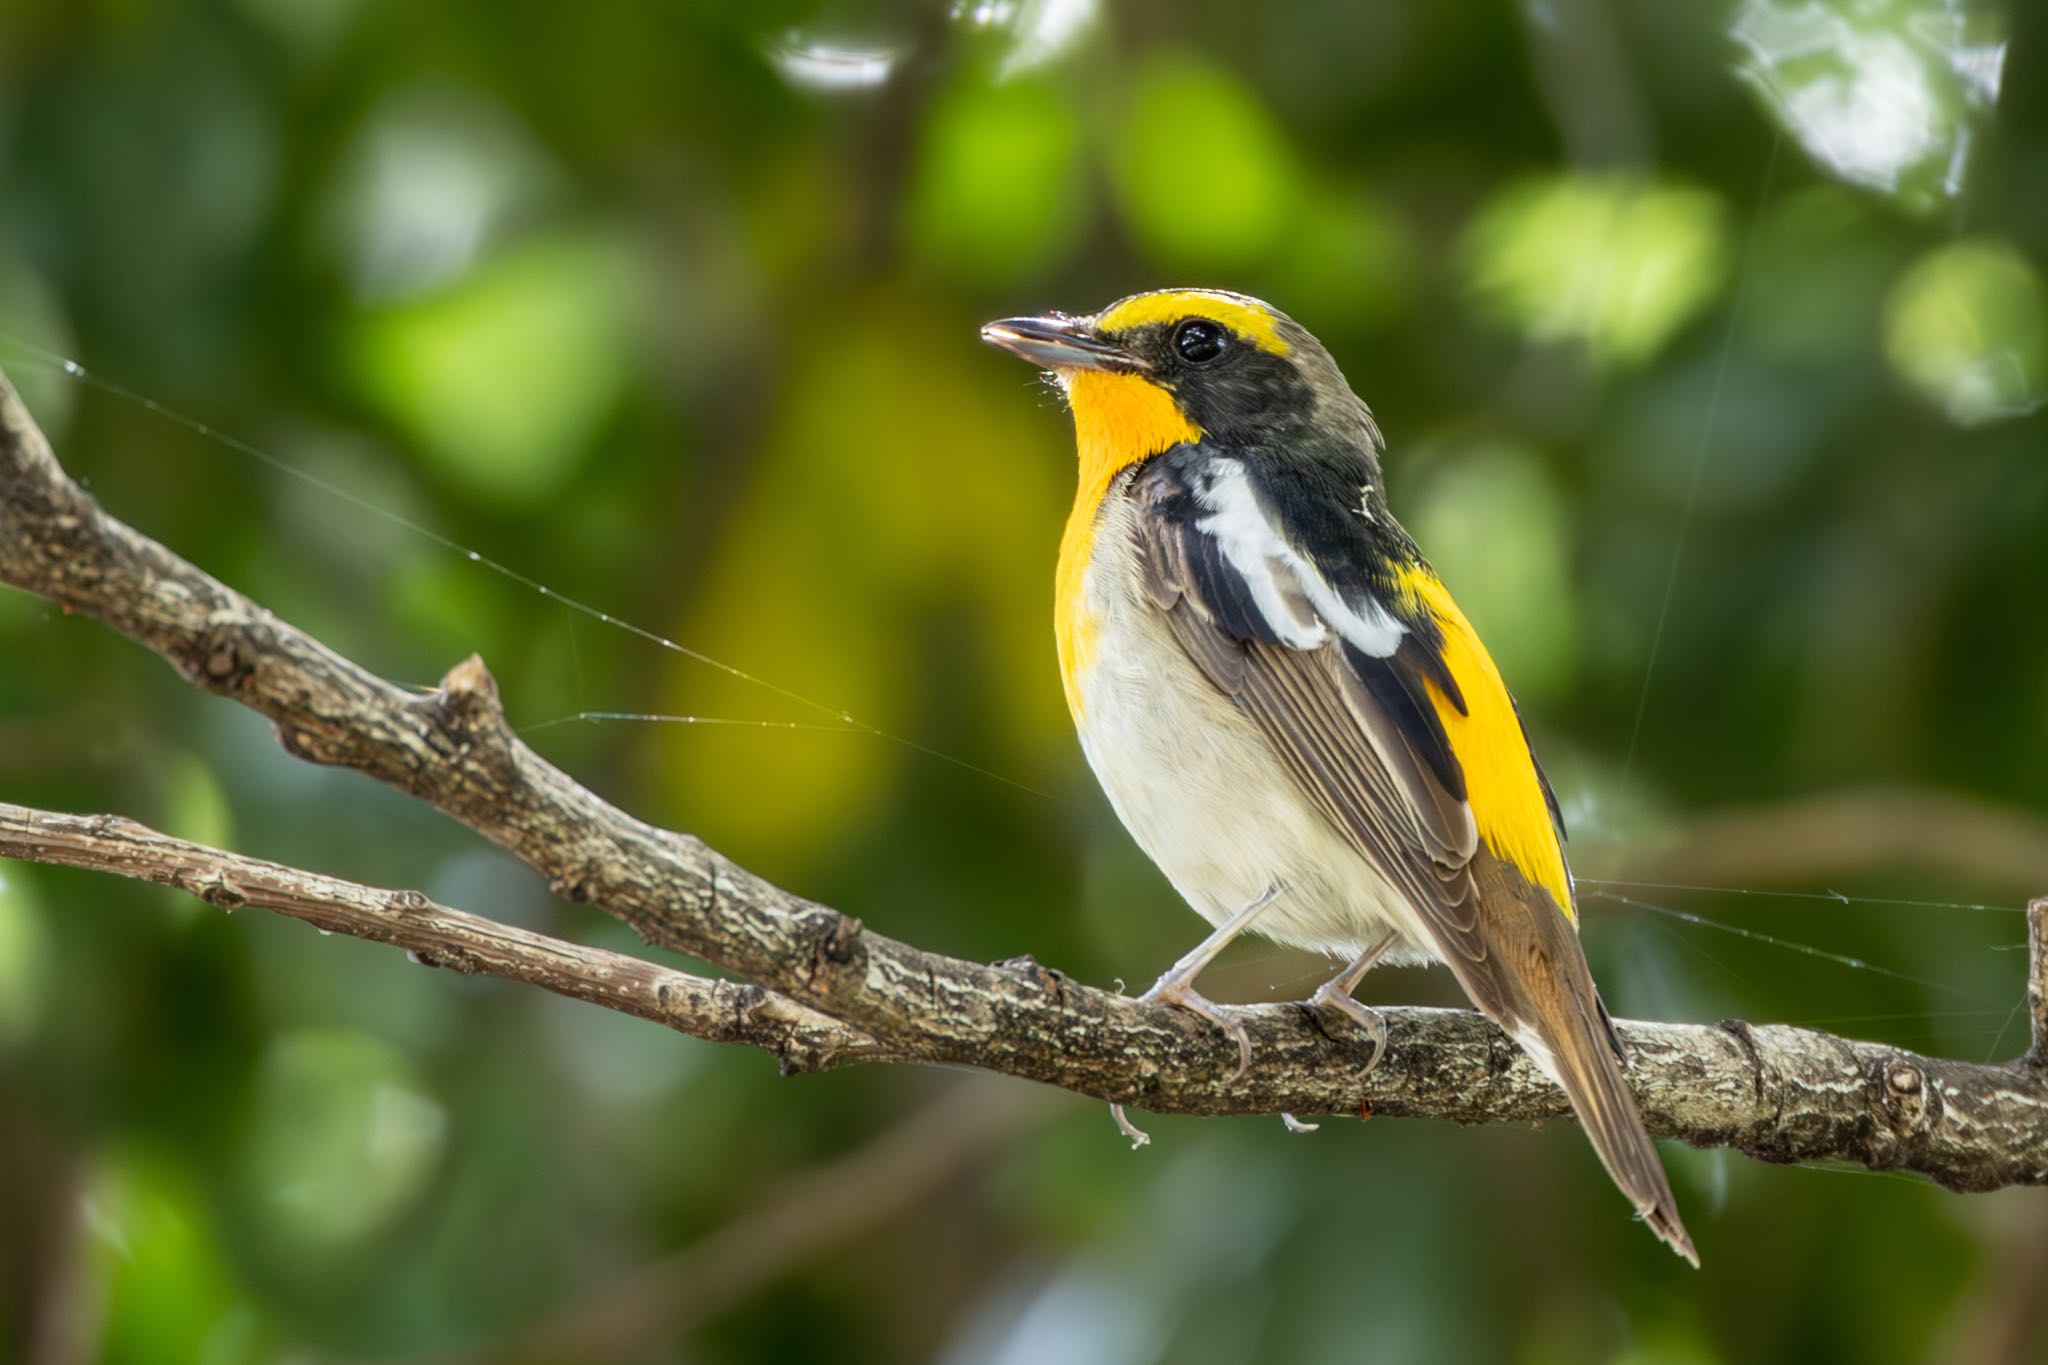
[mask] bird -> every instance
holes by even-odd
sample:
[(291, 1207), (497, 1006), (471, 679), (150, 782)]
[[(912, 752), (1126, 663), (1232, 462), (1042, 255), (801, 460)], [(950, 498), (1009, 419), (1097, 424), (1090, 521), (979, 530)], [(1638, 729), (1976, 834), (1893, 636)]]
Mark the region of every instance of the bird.
[(1363, 1029), (1375, 1065), (1385, 1045), (1385, 1021), (1352, 994), (1375, 964), (1445, 963), (1471, 1001), (1562, 1088), (1608, 1174), (1654, 1233), (1695, 1267), (1699, 1260), (1627, 1081), (1628, 1053), (1598, 993), (1580, 943), (1561, 811), (1502, 676), (1470, 622), (1385, 500), (1381, 430), (1326, 348), (1300, 324), (1256, 297), (1188, 287), (1133, 294), (1093, 314), (1014, 317), (985, 324), (981, 339), (1040, 367), (1064, 395), (1078, 443), (1079, 483), (1058, 551), (1054, 630), (1063, 689), (1087, 760), (1128, 833), (1214, 931), (1168, 970), (1143, 998), (1198, 1014), (1238, 1043), (1241, 1067), (1252, 1059), (1244, 1026), (1195, 988), (1199, 973), (1245, 930), (1345, 963), (1310, 999)]

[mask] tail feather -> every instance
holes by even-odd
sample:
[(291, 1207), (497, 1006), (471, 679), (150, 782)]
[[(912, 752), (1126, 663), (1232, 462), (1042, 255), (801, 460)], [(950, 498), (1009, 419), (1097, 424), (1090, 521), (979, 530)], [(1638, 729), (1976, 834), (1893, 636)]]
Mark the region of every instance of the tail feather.
[(1616, 1186), (1629, 1198), (1652, 1231), (1697, 1269), (1698, 1255), (1681, 1219), (1658, 1152), (1641, 1119), (1620, 1062), (1591, 1011), (1569, 1008), (1577, 1003), (1566, 998), (1566, 1009), (1532, 1008), (1533, 1017), (1512, 1030), (1532, 1059), (1564, 1090), (1591, 1143)]
[(1653, 1232), (1696, 1269), (1700, 1261), (1683, 1224), (1657, 1149), (1643, 1124), (1624, 1071), (1626, 1053), (1598, 995), (1572, 925), (1543, 892), (1495, 864), (1493, 877), (1482, 878), (1482, 901), (1487, 905), (1490, 955), (1484, 963), (1451, 963), (1475, 1003), (1518, 1042), (1543, 1072), (1560, 1085), (1609, 1175)]

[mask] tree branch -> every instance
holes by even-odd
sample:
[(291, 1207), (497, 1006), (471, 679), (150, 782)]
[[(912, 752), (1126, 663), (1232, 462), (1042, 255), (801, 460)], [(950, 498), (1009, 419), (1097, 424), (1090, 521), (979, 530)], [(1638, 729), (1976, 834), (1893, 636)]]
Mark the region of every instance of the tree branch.
[(108, 873), (184, 890), (227, 912), (247, 906), (268, 910), (331, 932), (403, 948), (424, 965), (498, 977), (643, 1018), (707, 1041), (744, 1043), (774, 1051), (788, 1069), (815, 1069), (826, 1061), (882, 1056), (876, 1043), (830, 1017), (755, 985), (707, 978), (604, 949), (567, 942), (439, 905), (416, 891), (379, 889), (166, 836), (124, 817), (57, 814), (0, 802), (0, 856)]
[[(613, 807), (532, 752), (506, 724), (492, 678), (476, 657), (457, 665), (432, 693), (411, 692), (379, 679), (111, 516), (65, 475), (13, 390), (0, 377), (0, 579), (100, 621), (161, 654), (196, 686), (264, 713), (291, 754), (355, 769), (419, 798), (480, 832), (540, 872), (558, 893), (615, 914), (651, 942), (688, 952), (839, 1021), (874, 1051), (824, 1046), (784, 1052), (785, 1066), (826, 1066), (861, 1055), (979, 1067), (1161, 1112), (1206, 1114), (1369, 1113), (1486, 1122), (1542, 1121), (1569, 1113), (1561, 1095), (1491, 1024), (1464, 1010), (1390, 1009), (1387, 1059), (1363, 1078), (1364, 1044), (1297, 1004), (1246, 1008), (1256, 1061), (1240, 1075), (1233, 1046), (1200, 1020), (1076, 983), (1025, 958), (989, 966), (929, 953), (867, 929), (861, 922), (771, 885), (690, 836), (654, 828)], [(1645, 1119), (1654, 1133), (1780, 1162), (1822, 1160), (1917, 1171), (1959, 1191), (2048, 1182), (2048, 1076), (2037, 1009), (2033, 1061), (1978, 1066), (1782, 1026), (1623, 1024)], [(2042, 972), (2036, 914), (2036, 989)]]

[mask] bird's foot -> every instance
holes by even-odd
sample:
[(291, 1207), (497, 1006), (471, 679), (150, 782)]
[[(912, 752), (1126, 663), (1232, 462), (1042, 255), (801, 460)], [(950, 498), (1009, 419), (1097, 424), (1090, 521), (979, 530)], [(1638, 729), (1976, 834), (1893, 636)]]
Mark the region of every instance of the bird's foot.
[(1239, 1059), (1236, 1075), (1249, 1069), (1254, 1054), (1248, 1031), (1232, 1010), (1208, 999), (1192, 987), (1192, 976), (1177, 968), (1166, 974), (1139, 998), (1141, 1003), (1165, 1005), (1181, 1009), (1208, 1021), (1238, 1046)]
[(1372, 1055), (1360, 1074), (1369, 1074), (1381, 1061), (1387, 1043), (1387, 1030), (1384, 1018), (1378, 1011), (1356, 1000), (1334, 980), (1321, 985), (1311, 997), (1310, 1003), (1339, 1013), (1355, 1023), (1365, 1032), (1372, 1046)]
[(1141, 1002), (1175, 1006), (1207, 1020), (1238, 1046), (1239, 1063), (1235, 1074), (1240, 1075), (1250, 1067), (1253, 1053), (1249, 1034), (1233, 1012), (1207, 999), (1194, 989), (1194, 981), (1216, 956), (1283, 892), (1282, 884), (1275, 883), (1219, 924), (1208, 937), (1182, 957), (1139, 998)]

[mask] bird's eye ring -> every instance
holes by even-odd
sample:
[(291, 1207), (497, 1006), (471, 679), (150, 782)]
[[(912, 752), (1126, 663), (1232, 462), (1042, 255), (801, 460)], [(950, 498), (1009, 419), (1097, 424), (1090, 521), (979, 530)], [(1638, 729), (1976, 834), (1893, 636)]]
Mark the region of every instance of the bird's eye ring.
[(1228, 331), (1219, 324), (1204, 318), (1193, 318), (1182, 322), (1175, 329), (1172, 336), (1172, 344), (1177, 354), (1189, 364), (1200, 365), (1213, 361), (1223, 354), (1228, 345)]

